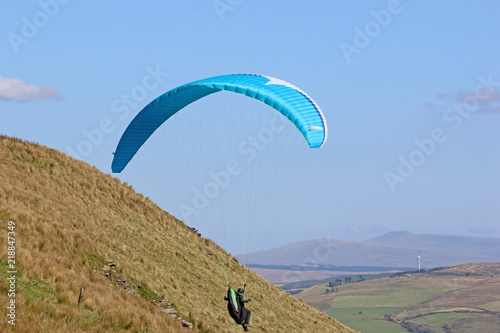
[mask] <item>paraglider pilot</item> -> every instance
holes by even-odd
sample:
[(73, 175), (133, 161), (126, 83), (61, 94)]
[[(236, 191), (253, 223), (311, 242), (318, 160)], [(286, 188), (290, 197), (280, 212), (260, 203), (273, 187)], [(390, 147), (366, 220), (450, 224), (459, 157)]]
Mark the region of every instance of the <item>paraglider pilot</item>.
[(243, 297), (244, 292), (244, 288), (239, 288), (237, 293), (233, 290), (229, 285), (227, 297), (226, 295), (223, 299), (229, 303), (227, 305), (230, 316), (234, 319), (237, 324), (242, 325), (244, 331), (248, 331), (249, 323), (251, 311), (246, 308), (244, 304), (252, 300), (250, 298), (246, 300)]

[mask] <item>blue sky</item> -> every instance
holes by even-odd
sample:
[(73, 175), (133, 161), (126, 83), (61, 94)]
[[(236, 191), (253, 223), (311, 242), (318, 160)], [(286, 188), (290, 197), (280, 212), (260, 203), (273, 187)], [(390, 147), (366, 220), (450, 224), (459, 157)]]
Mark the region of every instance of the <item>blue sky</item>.
[[(294, 241), (317, 237), (364, 240), (390, 230), (404, 230), (416, 233), (439, 233), (499, 237), (500, 189), (500, 47), (495, 38), (500, 30), (500, 3), (496, 1), (232, 1), (70, 1), (42, 0), (38, 1), (2, 1), (0, 5), (0, 133), (44, 144), (81, 159), (109, 174), (113, 151), (127, 125), (142, 108), (159, 95), (182, 84), (206, 77), (231, 73), (259, 73), (283, 79), (301, 88), (321, 106), (329, 125), (329, 140), (314, 156), (297, 179), (296, 191), (288, 198), (275, 226), (268, 230), (268, 241), (256, 248), (268, 248)], [(176, 211), (151, 181), (133, 174), (133, 170), (119, 176), (172, 212)], [(235, 241), (222, 241), (215, 235), (230, 251), (239, 252)], [(210, 232), (202, 222), (193, 221), (193, 225), (210, 236)], [(223, 99), (208, 103), (225, 103)], [(229, 231), (230, 239), (237, 231)]]

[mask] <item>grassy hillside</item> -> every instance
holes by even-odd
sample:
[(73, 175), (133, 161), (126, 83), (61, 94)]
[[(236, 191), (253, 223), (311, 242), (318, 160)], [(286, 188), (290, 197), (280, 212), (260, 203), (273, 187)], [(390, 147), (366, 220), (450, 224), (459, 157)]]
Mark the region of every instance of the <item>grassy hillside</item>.
[[(9, 219), (15, 222), (16, 254), (16, 332), (109, 332), (114, 331), (153, 332), (241, 332), (228, 315), (223, 297), (226, 290), (221, 272), (227, 272), (234, 286), (243, 283), (242, 266), (221, 248), (163, 210), (148, 199), (136, 193), (133, 188), (83, 162), (75, 160), (57, 151), (38, 145), (0, 136), (0, 279), (0, 332), (13, 329), (7, 322), (7, 305), (9, 301), (7, 236)], [(253, 299), (248, 306), (252, 311), (252, 332), (353, 332), (325, 314), (292, 297), (255, 274), (250, 274), (246, 293)], [(194, 324), (194, 329), (185, 328), (157, 305), (162, 299), (176, 307), (177, 315)], [(79, 307), (78, 302), (81, 287), (84, 291)]]
[(500, 328), (500, 263), (461, 264), (450, 268), (428, 270), (423, 273), (408, 273), (393, 277), (355, 283), (341, 284), (336, 291), (327, 293), (325, 284), (312, 287), (298, 294), (311, 305), (326, 312), (347, 325), (366, 333), (398, 333), (404, 331), (402, 327), (408, 328), (415, 332), (498, 332)]

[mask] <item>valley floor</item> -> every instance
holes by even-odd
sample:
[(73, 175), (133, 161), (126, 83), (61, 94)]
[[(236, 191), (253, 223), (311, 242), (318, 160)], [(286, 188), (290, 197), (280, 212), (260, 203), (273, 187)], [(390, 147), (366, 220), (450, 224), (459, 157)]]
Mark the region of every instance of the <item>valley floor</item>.
[(406, 274), (399, 276), (355, 283), (344, 283), (335, 291), (326, 293), (327, 286), (323, 284), (309, 288), (296, 295), (311, 305), (323, 311), (348, 326), (363, 333), (420, 332), (500, 332), (500, 262), (490, 264), (482, 264), (460, 265), (440, 271), (428, 273)]

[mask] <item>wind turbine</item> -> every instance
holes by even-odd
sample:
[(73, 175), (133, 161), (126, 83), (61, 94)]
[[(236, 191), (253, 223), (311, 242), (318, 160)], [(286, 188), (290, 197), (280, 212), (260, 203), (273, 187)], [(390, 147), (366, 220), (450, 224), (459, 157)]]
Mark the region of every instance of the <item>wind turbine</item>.
[(421, 268), (421, 262), (422, 256), (420, 255), (420, 251), (419, 249), (419, 253), (417, 257), (416, 261), (418, 261), (418, 270), (422, 269)]

